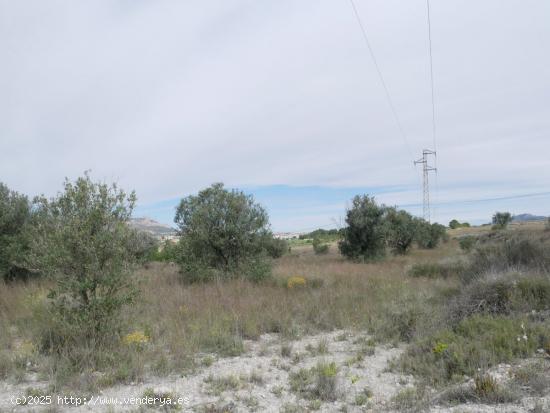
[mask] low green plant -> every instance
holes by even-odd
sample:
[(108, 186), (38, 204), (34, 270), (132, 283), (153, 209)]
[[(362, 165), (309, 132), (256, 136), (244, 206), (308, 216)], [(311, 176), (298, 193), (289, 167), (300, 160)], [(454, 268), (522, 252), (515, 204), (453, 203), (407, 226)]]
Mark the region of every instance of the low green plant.
[(293, 347), (291, 343), (284, 343), (281, 345), (280, 354), (281, 356), (285, 358), (290, 358), (292, 354)]
[(476, 242), (476, 238), (473, 236), (464, 236), (459, 239), (459, 245), (462, 250), (466, 252), (470, 252), (473, 248)]
[(315, 254), (320, 255), (327, 254), (329, 250), (329, 245), (325, 243), (324, 243), (318, 238), (314, 238), (312, 242), (312, 247), (315, 253)]
[(517, 368), (512, 371), (512, 382), (523, 391), (535, 396), (544, 396), (550, 389), (550, 377), (548, 374), (548, 368), (545, 360), (538, 359), (525, 365)]
[(540, 311), (546, 309), (550, 304), (550, 279), (544, 276), (534, 275), (525, 275), (513, 273), (494, 276), (487, 275), (478, 279), (463, 287), (458, 295), (452, 299), (448, 309), (450, 320), (454, 323), (474, 314), (508, 315), (513, 313), (520, 314), (533, 311)]
[(424, 392), (416, 387), (408, 387), (401, 390), (391, 399), (392, 403), (397, 409), (402, 410), (410, 410), (418, 406), (422, 401), (424, 397)]
[(321, 363), (317, 365), (317, 374), (315, 390), (316, 395), (322, 400), (328, 401), (332, 401), (336, 400), (338, 395), (337, 370), (336, 364), (333, 362), (329, 363)]
[(372, 391), (369, 387), (365, 387), (357, 394), (356, 394), (354, 402), (355, 405), (360, 406), (366, 405), (373, 396), (373, 392)]
[(444, 329), (430, 336), (413, 343), (401, 358), (398, 364), (404, 372), (416, 375), (432, 385), (440, 385), (461, 380), (464, 375), (471, 376), (475, 375), (479, 369), (484, 370), (499, 363), (509, 362), (516, 358), (523, 358), (531, 356), (550, 335), (550, 331), (545, 323), (529, 323), (524, 319), (485, 315), (476, 315), (462, 320), (454, 329)]
[(207, 384), (207, 393), (213, 395), (219, 395), (226, 391), (232, 390), (236, 390), (244, 386), (239, 377), (232, 375), (220, 377), (215, 377), (212, 375), (210, 375), (204, 379), (204, 383)]
[(290, 387), (292, 391), (305, 398), (312, 399), (319, 399), (325, 401), (335, 401), (338, 395), (337, 368), (334, 362), (329, 363), (321, 362), (310, 369), (301, 369), (298, 371), (290, 374)]

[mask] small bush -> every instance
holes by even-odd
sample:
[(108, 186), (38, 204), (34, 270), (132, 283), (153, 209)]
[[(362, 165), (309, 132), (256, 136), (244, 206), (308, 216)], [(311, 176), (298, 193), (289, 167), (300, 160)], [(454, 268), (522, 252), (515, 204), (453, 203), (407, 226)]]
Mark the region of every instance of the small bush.
[(479, 375), (474, 378), (474, 384), (475, 392), (478, 396), (482, 400), (490, 398), (493, 394), (497, 393), (498, 388), (498, 384), (495, 378), (490, 375)]
[[(137, 293), (130, 280), (131, 273), (137, 261), (134, 239), (135, 234), (127, 224), (135, 204), (136, 197), (133, 192), (128, 195), (114, 185), (93, 183), (88, 174), (72, 183), (66, 180), (63, 192), (50, 200), (43, 198), (36, 200), (35, 210), (41, 221), (41, 225), (34, 228), (31, 260), (35, 268), (52, 279), (54, 283), (49, 293), (49, 306), (42, 315), (45, 319), (43, 325), (43, 349), (59, 354), (66, 353), (74, 363), (81, 363), (82, 353), (118, 342), (121, 333), (123, 308), (133, 303)], [(83, 357), (93, 366), (94, 358), (99, 352), (93, 352), (92, 356)], [(75, 354), (69, 353), (76, 348)]]
[(337, 368), (335, 363), (321, 363), (310, 369), (301, 369), (298, 371), (290, 374), (290, 382), (291, 390), (296, 393), (305, 398), (312, 399), (318, 399), (326, 401), (333, 401), (337, 399), (338, 393)]
[(544, 310), (550, 308), (550, 279), (544, 276), (532, 275), (520, 275), (512, 273), (496, 276), (487, 275), (478, 279), (463, 287), (458, 295), (453, 299), (449, 308), (449, 316), (451, 321), (455, 323), (474, 314), (508, 315), (514, 313), (518, 314)]
[(427, 249), (431, 249), (436, 248), (440, 241), (447, 240), (446, 227), (437, 223), (433, 223), (431, 224), (425, 221), (420, 221), (417, 230), (415, 237), (417, 243), (420, 248)]
[(538, 396), (544, 396), (550, 389), (550, 375), (548, 375), (548, 367), (545, 365), (546, 361), (542, 360), (538, 360), (516, 369), (512, 373), (513, 383), (521, 389), (531, 395)]
[(312, 244), (313, 249), (315, 253), (315, 254), (320, 255), (327, 254), (329, 250), (329, 245), (325, 243), (321, 243), (323, 242), (318, 238), (314, 238)]
[(176, 262), (178, 254), (177, 250), (178, 244), (170, 240), (166, 240), (158, 246), (158, 248), (150, 252), (148, 259), (149, 261), (168, 262)]
[(463, 227), (470, 227), (470, 225), (468, 222), (460, 223), (458, 220), (454, 219), (449, 222), (449, 228), (454, 229), (460, 228)]
[(271, 234), (268, 234), (263, 242), (263, 244), (268, 256), (272, 258), (280, 258), (289, 251), (289, 245), (287, 241), (283, 239), (274, 238)]
[(455, 381), (460, 381), (465, 376), (474, 376), (479, 369), (484, 370), (499, 363), (507, 363), (516, 358), (524, 358), (532, 355), (546, 337), (550, 337), (550, 332), (547, 325), (534, 323), (530, 324), (521, 319), (477, 315), (463, 320), (453, 329), (445, 329), (429, 337), (421, 339), (412, 345), (401, 358), (399, 364), (403, 371), (419, 376), (432, 385), (440, 385)]
[(317, 376), (315, 389), (315, 393), (319, 399), (326, 401), (332, 401), (336, 400), (338, 395), (337, 393), (338, 389), (337, 382), (337, 369), (336, 365), (333, 361), (332, 363), (320, 363), (317, 367)]
[(469, 276), (471, 278), (478, 274), (491, 271), (498, 271), (507, 270), (511, 268), (520, 269), (532, 269), (540, 271), (548, 271), (550, 268), (550, 255), (548, 247), (548, 243), (544, 240), (538, 240), (531, 236), (507, 234), (502, 237), (494, 240), (482, 240), (482, 243), (477, 247), (472, 255)]
[(488, 374), (475, 375), (474, 385), (460, 385), (447, 389), (438, 397), (438, 401), (453, 404), (478, 403), (490, 404), (509, 403), (517, 401), (519, 395), (517, 391), (509, 387), (498, 384), (495, 378)]
[(459, 239), (459, 245), (462, 250), (466, 252), (470, 252), (473, 248), (476, 242), (476, 238), (472, 236), (464, 236)]
[(419, 389), (412, 387), (408, 387), (399, 391), (392, 399), (392, 403), (397, 409), (402, 410), (411, 410), (422, 409), (421, 403), (424, 397), (424, 393), (423, 389)]
[(282, 357), (286, 358), (290, 358), (291, 357), (293, 348), (291, 343), (285, 343), (281, 345), (280, 353)]
[(270, 273), (269, 250), (273, 256), (279, 254), (279, 245), (274, 249), (275, 242), (271, 238), (268, 216), (264, 208), (255, 202), (252, 196), (245, 195), (242, 191), (224, 189), (223, 184), (218, 183), (192, 196), (182, 199), (176, 211), (175, 221), (179, 228), (180, 238), (177, 261), (180, 265), (184, 280), (188, 282), (207, 281), (214, 279), (246, 278), (256, 280), (267, 277)]
[(211, 395), (221, 395), (223, 392), (231, 390), (236, 390), (244, 386), (239, 377), (232, 375), (220, 377), (215, 377), (212, 375), (210, 375), (203, 380), (207, 385), (207, 393)]
[(342, 255), (351, 259), (367, 261), (380, 258), (385, 255), (385, 230), (384, 217), (386, 208), (377, 204), (374, 198), (366, 195), (353, 197), (352, 206), (346, 213), (346, 221), (347, 227), (343, 229), (342, 239), (339, 243), (339, 248)]
[(508, 212), (496, 212), (493, 216), (492, 218), (493, 228), (494, 229), (500, 230), (505, 229), (512, 220), (512, 215)]
[(398, 210), (394, 208), (387, 208), (385, 220), (386, 224), (386, 240), (393, 253), (402, 255), (407, 253), (411, 247), (421, 221), (415, 218), (409, 213), (403, 210)]

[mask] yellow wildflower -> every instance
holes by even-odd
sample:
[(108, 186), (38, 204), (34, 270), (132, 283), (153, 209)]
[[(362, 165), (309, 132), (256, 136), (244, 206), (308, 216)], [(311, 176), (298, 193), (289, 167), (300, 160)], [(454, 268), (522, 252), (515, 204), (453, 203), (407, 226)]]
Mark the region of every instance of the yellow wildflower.
[(287, 279), (287, 288), (291, 289), (297, 287), (302, 287), (306, 286), (306, 279), (302, 277), (296, 276), (294, 276)]
[(136, 331), (126, 335), (123, 339), (123, 341), (126, 345), (139, 344), (145, 344), (149, 341), (149, 337), (142, 331)]

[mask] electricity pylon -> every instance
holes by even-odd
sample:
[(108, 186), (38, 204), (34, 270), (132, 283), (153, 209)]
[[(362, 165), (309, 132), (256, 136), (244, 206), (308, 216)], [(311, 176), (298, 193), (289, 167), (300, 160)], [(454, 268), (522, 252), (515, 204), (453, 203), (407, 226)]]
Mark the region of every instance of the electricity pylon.
[(429, 172), (438, 170), (434, 167), (430, 166), (428, 163), (428, 156), (432, 155), (436, 156), (436, 152), (426, 149), (424, 149), (422, 153), (422, 158), (414, 162), (415, 165), (419, 164), (423, 164), (423, 216), (424, 220), (430, 222), (430, 208), (429, 185)]

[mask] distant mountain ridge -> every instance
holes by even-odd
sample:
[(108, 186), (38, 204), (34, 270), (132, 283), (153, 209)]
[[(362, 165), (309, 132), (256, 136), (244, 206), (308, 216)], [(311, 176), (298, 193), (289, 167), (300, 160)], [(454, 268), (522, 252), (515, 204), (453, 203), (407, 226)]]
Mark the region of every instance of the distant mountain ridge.
[(522, 213), (524, 214), (514, 215), (511, 221), (516, 222), (537, 221), (547, 220), (546, 219), (548, 218), (545, 216), (534, 215), (527, 213)]
[(137, 218), (131, 218), (130, 222), (130, 226), (138, 230), (146, 232), (156, 236), (161, 236), (172, 235), (176, 233), (176, 230), (168, 225), (160, 223), (150, 218), (146, 217), (139, 217)]

